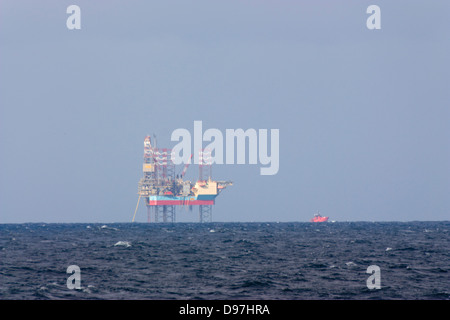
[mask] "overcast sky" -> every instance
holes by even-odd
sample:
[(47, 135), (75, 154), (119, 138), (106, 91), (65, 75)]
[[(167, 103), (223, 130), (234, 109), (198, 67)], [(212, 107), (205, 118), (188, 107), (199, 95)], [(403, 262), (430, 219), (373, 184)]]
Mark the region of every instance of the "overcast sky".
[[(0, 223), (43, 222), (131, 222), (137, 200), (137, 183), (142, 175), (143, 139), (148, 134), (157, 134), (159, 147), (173, 147), (170, 137), (173, 130), (183, 127), (193, 132), (194, 120), (202, 120), (203, 129), (280, 129), (280, 170), (273, 176), (260, 176), (260, 165), (217, 165), (213, 167), (213, 178), (235, 182), (217, 198), (213, 213), (213, 221), (308, 221), (317, 210), (337, 221), (450, 220), (450, 1), (334, 1), (241, 0), (213, 1), (102, 1), (98, 0), (44, 1), (0, 0)], [(366, 8), (373, 3), (381, 7), (381, 30), (368, 30)], [(72, 4), (81, 7), (81, 30), (68, 30), (66, 8)], [(178, 211), (177, 221), (198, 221), (198, 213)], [(135, 221), (146, 221), (146, 210), (142, 201)], [(191, 165), (186, 176), (193, 180), (197, 178), (198, 168)]]

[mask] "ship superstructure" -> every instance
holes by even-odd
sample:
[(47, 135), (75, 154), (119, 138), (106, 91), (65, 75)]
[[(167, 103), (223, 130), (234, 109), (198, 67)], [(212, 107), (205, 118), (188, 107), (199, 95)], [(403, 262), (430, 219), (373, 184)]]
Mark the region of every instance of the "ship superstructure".
[(138, 184), (138, 193), (139, 197), (135, 212), (132, 221), (134, 221), (141, 197), (144, 199), (147, 207), (147, 222), (176, 222), (176, 206), (183, 206), (187, 208), (191, 211), (193, 206), (199, 206), (199, 222), (210, 222), (212, 219), (212, 207), (215, 203), (216, 197), (228, 186), (232, 185), (232, 181), (218, 181), (212, 180), (211, 173), (211, 152), (205, 149), (199, 150), (199, 178), (195, 183), (188, 180), (183, 180), (190, 163), (186, 163), (181, 173), (176, 175), (176, 166), (172, 160), (172, 150), (164, 148), (163, 149), (152, 146), (152, 142), (150, 136), (144, 138), (144, 152), (143, 175)]

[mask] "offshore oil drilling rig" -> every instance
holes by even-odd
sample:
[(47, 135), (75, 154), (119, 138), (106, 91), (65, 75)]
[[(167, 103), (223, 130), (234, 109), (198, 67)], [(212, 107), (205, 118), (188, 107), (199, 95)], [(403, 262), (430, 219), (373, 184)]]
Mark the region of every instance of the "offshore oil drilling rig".
[(144, 198), (147, 208), (147, 222), (176, 222), (176, 207), (181, 206), (187, 208), (192, 212), (193, 206), (198, 206), (199, 210), (199, 222), (212, 222), (212, 207), (215, 203), (215, 198), (228, 186), (232, 185), (232, 181), (213, 181), (211, 175), (211, 167), (212, 163), (211, 152), (205, 149), (199, 150), (199, 179), (194, 183), (188, 180), (183, 180), (189, 166), (189, 161), (184, 167), (180, 173), (176, 175), (176, 166), (172, 160), (172, 150), (164, 148), (162, 149), (156, 147), (156, 141), (153, 147), (150, 136), (146, 136), (144, 140), (144, 152), (143, 175), (138, 184), (138, 200), (132, 221), (134, 222), (141, 198)]

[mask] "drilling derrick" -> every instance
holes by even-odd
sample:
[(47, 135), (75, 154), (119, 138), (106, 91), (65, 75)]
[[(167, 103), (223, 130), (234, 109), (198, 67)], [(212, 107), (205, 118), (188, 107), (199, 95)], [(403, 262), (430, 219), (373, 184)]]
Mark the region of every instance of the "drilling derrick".
[(175, 222), (176, 218), (176, 208), (180, 206), (192, 208), (192, 206), (199, 206), (199, 222), (211, 222), (212, 218), (212, 207), (215, 203), (215, 198), (228, 186), (232, 185), (232, 181), (213, 181), (211, 175), (211, 151), (203, 149), (199, 151), (199, 179), (194, 183), (188, 180), (183, 180), (187, 169), (192, 158), (192, 156), (180, 175), (175, 176), (175, 166), (172, 160), (172, 149), (160, 149), (152, 145), (150, 135), (144, 138), (144, 152), (143, 175), (138, 184), (138, 193), (139, 197), (135, 212), (132, 221), (134, 221), (141, 197), (145, 200), (147, 211), (147, 222)]

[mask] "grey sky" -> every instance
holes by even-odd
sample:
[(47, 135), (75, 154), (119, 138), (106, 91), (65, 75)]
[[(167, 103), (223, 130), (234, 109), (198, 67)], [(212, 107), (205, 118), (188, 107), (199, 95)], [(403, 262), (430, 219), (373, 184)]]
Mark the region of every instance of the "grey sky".
[[(130, 222), (137, 200), (137, 183), (142, 173), (143, 138), (148, 134), (157, 133), (159, 146), (173, 147), (170, 136), (177, 127), (193, 130), (193, 120), (202, 120), (204, 129), (280, 129), (280, 169), (276, 176), (259, 176), (260, 165), (217, 165), (213, 167), (213, 178), (232, 180), (236, 183), (217, 198), (213, 221), (308, 221), (317, 209), (334, 220), (402, 221), (411, 220), (450, 220), (450, 214), (450, 62), (450, 1), (213, 1), (25, 1), (1, 0), (0, 5), (0, 223), (23, 222)], [(381, 30), (368, 30), (366, 7), (375, 3), (381, 7)], [(66, 9), (71, 3), (81, 7), (81, 30), (68, 30)], [(197, 213), (178, 212), (177, 221), (197, 221)], [(142, 202), (136, 220), (146, 221), (145, 207)], [(186, 176), (197, 178), (198, 169), (193, 165)]]

